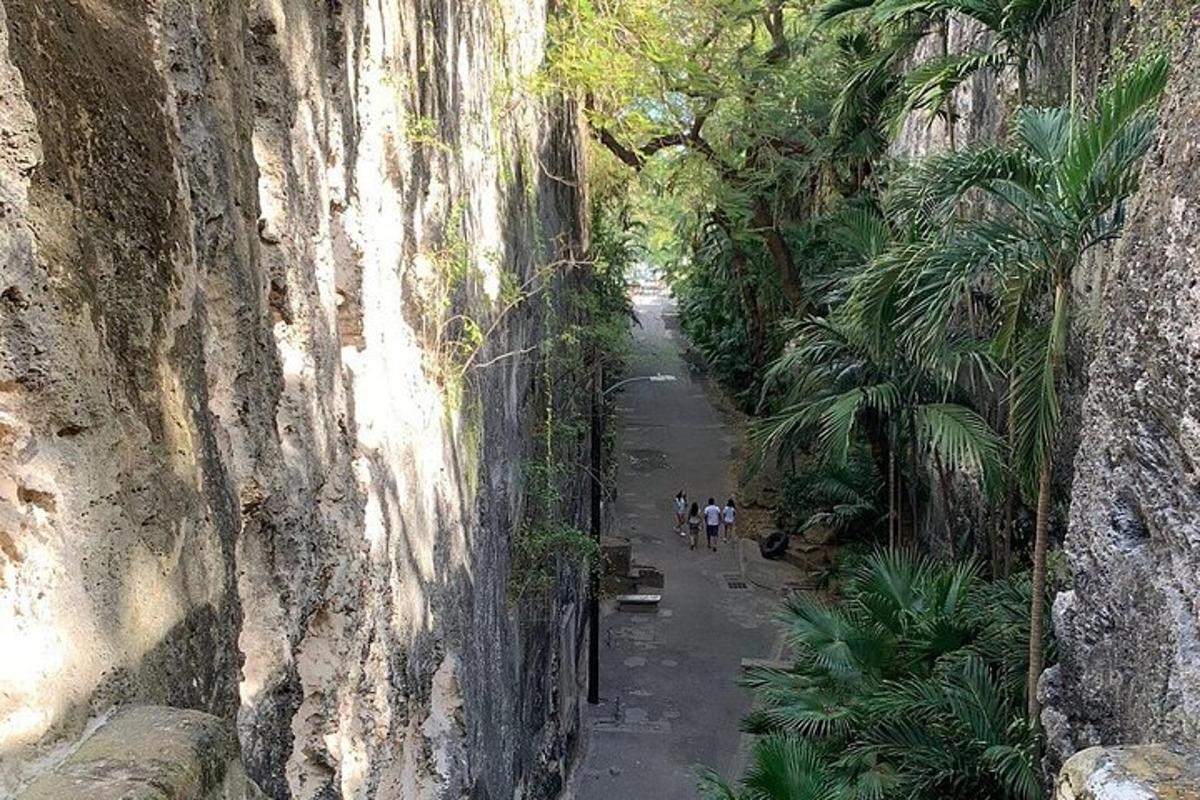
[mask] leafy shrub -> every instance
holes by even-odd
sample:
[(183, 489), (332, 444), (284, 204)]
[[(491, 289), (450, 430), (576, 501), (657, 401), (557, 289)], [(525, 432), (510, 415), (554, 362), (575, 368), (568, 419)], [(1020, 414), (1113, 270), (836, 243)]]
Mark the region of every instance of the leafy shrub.
[(836, 533), (869, 540), (882, 527), (886, 513), (886, 502), (882, 497), (884, 482), (873, 462), (868, 448), (862, 444), (852, 448), (847, 460), (842, 464), (823, 465), (789, 474), (784, 478), (775, 515), (776, 524), (782, 530), (792, 533), (801, 533), (812, 528), (825, 527)]
[(792, 671), (757, 670), (745, 682), (757, 692), (760, 707), (747, 718), (744, 728), (761, 736), (740, 786), (731, 785), (709, 770), (700, 775), (705, 796), (730, 800), (830, 800), (834, 798), (984, 798), (1035, 800), (1041, 796), (1036, 765), (1037, 736), (1024, 720), (1024, 680), (1030, 584), (1024, 575), (989, 584), (975, 565), (941, 563), (900, 551), (877, 551), (852, 564), (838, 605), (826, 605), (806, 596), (789, 600), (781, 616), (796, 660)]

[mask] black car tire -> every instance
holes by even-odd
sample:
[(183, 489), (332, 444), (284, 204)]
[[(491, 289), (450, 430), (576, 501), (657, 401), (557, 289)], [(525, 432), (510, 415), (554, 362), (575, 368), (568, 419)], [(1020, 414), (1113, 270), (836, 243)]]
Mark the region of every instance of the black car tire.
[(788, 537), (785, 533), (776, 531), (769, 534), (762, 538), (759, 544), (761, 553), (764, 558), (771, 559), (777, 559), (782, 557), (786, 553), (788, 546)]

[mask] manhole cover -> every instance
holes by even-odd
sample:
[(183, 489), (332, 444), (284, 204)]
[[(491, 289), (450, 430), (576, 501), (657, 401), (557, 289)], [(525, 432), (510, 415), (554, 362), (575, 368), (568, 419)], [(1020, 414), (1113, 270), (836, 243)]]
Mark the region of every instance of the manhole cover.
[(638, 733), (653, 734), (663, 734), (672, 732), (670, 722), (663, 720), (629, 721), (618, 722), (601, 720), (593, 722), (592, 727), (594, 731), (603, 732)]
[(727, 574), (722, 576), (722, 580), (726, 588), (732, 590), (746, 590), (750, 587), (740, 574)]
[(647, 448), (638, 448), (627, 452), (632, 467), (635, 471), (644, 472), (666, 469), (670, 464), (666, 453), (659, 450)]

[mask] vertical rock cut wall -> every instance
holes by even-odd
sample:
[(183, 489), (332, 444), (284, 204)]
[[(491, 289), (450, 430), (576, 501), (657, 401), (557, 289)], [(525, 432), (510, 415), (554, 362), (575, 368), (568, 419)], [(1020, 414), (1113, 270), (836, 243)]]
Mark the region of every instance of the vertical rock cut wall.
[[(1080, 0), (1052, 27), (1031, 79), (1031, 102), (1041, 105), (1067, 103), (1073, 89), (1084, 103), (1130, 54), (1164, 44), (1174, 56), (1171, 82), (1164, 97), (1158, 144), (1144, 162), (1142, 191), (1130, 202), (1124, 237), (1116, 247), (1091, 250), (1077, 274), (1073, 341), (1056, 482), (1070, 489), (1066, 544), (1070, 590), (1059, 595), (1054, 611), (1060, 663), (1042, 677), (1043, 721), (1048, 737), (1047, 765), (1052, 771), (1079, 749), (1095, 745), (1169, 743), (1194, 750), (1200, 746), (1200, 434), (1200, 185), (1195, 177), (1200, 171), (1200, 11), (1189, 0), (1151, 0), (1141, 3)], [(976, 77), (955, 94), (957, 146), (1001, 138), (1015, 108), (1013, 78)], [(911, 118), (893, 148), (899, 156), (917, 156), (949, 146), (944, 123)], [(944, 530), (944, 503), (935, 496), (927, 508), (930, 531)], [(951, 50), (969, 48), (974, 34), (955, 24), (949, 34)], [(958, 531), (972, 515), (960, 513), (948, 528)], [(935, 52), (938, 41), (922, 42), (925, 52)], [(1031, 534), (1031, 518), (1018, 521)], [(1066, 516), (1065, 502), (1054, 521)]]
[[(271, 797), (548, 797), (555, 787), (575, 724), (574, 665), (578, 618), (567, 579), (558, 606), (535, 621), (513, 619), (504, 593), (509, 541), (520, 512), (520, 462), (528, 448), (532, 375), (513, 358), (476, 370), (458, 391), (455, 313), (495, 320), (501, 286), (542, 286), (544, 266), (569, 261), (582, 247), (578, 141), (574, 112), (530, 97), (527, 80), (543, 58), (546, 0), (0, 0), (0, 651), (0, 794), (24, 781), (117, 704), (148, 702), (190, 707), (237, 719), (249, 771)], [(488, 358), (536, 343), (546, 323), (538, 301), (506, 314), (483, 345)]]
[(1061, 760), (1079, 748), (1097, 744), (1170, 742), (1200, 748), (1200, 442), (1200, 158), (1197, 113), (1200, 103), (1200, 11), (1178, 7), (1158, 20), (1162, 28), (1184, 26), (1162, 112), (1159, 139), (1144, 168), (1142, 189), (1133, 203), (1102, 305), (1103, 339), (1090, 372), (1081, 445), (1077, 453), (1067, 546), (1074, 588), (1059, 596), (1054, 608), (1061, 664), (1043, 676), (1042, 691), (1050, 705), (1043, 714), (1053, 755)]

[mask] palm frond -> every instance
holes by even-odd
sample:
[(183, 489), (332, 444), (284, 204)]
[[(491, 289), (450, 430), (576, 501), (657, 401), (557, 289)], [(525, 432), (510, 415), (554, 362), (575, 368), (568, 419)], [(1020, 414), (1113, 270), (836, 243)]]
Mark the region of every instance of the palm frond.
[(954, 469), (979, 476), (984, 487), (993, 492), (1001, 485), (1004, 446), (1000, 438), (980, 415), (964, 406), (946, 403), (919, 405), (916, 415), (920, 438), (927, 443), (928, 448), (939, 455), (946, 464)]
[(1014, 121), (1014, 141), (1027, 148), (1040, 160), (1051, 165), (1056, 164), (1062, 157), (1067, 147), (1071, 131), (1071, 116), (1068, 108), (1052, 108), (1046, 109), (1024, 108), (1019, 111)]
[(822, 768), (823, 764), (814, 748), (804, 741), (792, 735), (772, 735), (760, 739), (755, 745), (754, 752), (744, 782), (749, 798), (756, 800), (832, 800), (835, 796), (835, 787)]
[[(1097, 99), (1095, 112), (1090, 118), (1077, 122), (1072, 129), (1066, 156), (1058, 170), (1059, 180), (1063, 187), (1063, 194), (1077, 207), (1084, 207), (1084, 194), (1097, 190), (1093, 179), (1097, 172), (1097, 165), (1108, 155), (1109, 168), (1098, 170), (1111, 176), (1119, 174), (1117, 167), (1124, 163), (1126, 170), (1144, 153), (1150, 142), (1149, 136), (1152, 129), (1153, 107), (1166, 85), (1168, 70), (1167, 59), (1161, 54), (1154, 54), (1135, 63), (1132, 67), (1119, 73), (1113, 81), (1103, 89)], [(1121, 152), (1110, 154), (1110, 149), (1115, 147)], [(1134, 129), (1126, 133), (1126, 127), (1132, 124)]]
[(928, 59), (905, 76), (903, 88), (904, 98), (900, 118), (914, 111), (921, 111), (933, 114), (942, 112), (956, 90), (978, 72), (988, 69), (998, 69), (1003, 67), (1006, 61), (1003, 54), (994, 50), (973, 49)]
[(993, 145), (977, 145), (966, 149), (937, 154), (924, 159), (903, 172), (893, 184), (887, 197), (887, 206), (903, 224), (927, 228), (941, 224), (969, 190), (986, 186), (992, 181), (1005, 180), (1028, 182), (1035, 180), (1034, 169), (1022, 152)]
[(738, 800), (738, 795), (733, 786), (728, 783), (714, 770), (706, 768), (697, 769), (697, 785), (701, 795), (708, 800)]
[(845, 15), (870, 8), (876, 0), (828, 0), (813, 11), (814, 21), (820, 26)]

